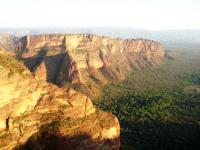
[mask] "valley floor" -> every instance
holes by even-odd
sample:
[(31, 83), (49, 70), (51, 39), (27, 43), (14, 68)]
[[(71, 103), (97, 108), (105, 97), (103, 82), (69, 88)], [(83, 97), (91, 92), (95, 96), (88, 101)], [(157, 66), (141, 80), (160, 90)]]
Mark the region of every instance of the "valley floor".
[(126, 81), (111, 84), (104, 87), (101, 97), (96, 100), (96, 106), (106, 111), (110, 111), (118, 117), (121, 125), (121, 149), (148, 150), (169, 150), (173, 149), (178, 150), (196, 150), (200, 149), (200, 145), (199, 141), (200, 137), (200, 58), (200, 49), (195, 48), (193, 47), (181, 48), (177, 45), (167, 51), (167, 52), (173, 59), (168, 60), (156, 68), (150, 68), (139, 71), (135, 70), (127, 77)]

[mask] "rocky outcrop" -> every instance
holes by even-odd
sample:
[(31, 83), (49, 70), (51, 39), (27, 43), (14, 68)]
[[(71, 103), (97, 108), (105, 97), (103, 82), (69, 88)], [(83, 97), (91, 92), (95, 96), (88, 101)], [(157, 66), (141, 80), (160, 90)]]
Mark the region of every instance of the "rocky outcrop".
[[(30, 73), (23, 64), (4, 52), (0, 51), (0, 150), (19, 149), (25, 150), (30, 149), (30, 150), (45, 149), (56, 149), (60, 150), (71, 149), (119, 149), (119, 133), (120, 127), (117, 118), (111, 114), (95, 109), (89, 97), (79, 93), (69, 88), (59, 88), (52, 84), (37, 79)], [(37, 58), (41, 68), (45, 68), (42, 60), (47, 59), (47, 63), (49, 58)], [(31, 68), (39, 73), (39, 69), (35, 67)], [(29, 65), (33, 65), (31, 61)]]
[(102, 86), (111, 81), (117, 81), (124, 80), (126, 73), (130, 71), (134, 68), (143, 68), (147, 66), (152, 66), (160, 63), (163, 59), (165, 54), (163, 49), (160, 43), (151, 40), (139, 39), (126, 40), (118, 39), (113, 39), (109, 37), (100, 37), (95, 35), (85, 34), (70, 35), (58, 34), (53, 34), (47, 35), (26, 36), (21, 39), (18, 45), (17, 50), (17, 56), (24, 61), (26, 66), (39, 78), (62, 86), (66, 83), (80, 83), (86, 85), (90, 90), (93, 94), (96, 87)]

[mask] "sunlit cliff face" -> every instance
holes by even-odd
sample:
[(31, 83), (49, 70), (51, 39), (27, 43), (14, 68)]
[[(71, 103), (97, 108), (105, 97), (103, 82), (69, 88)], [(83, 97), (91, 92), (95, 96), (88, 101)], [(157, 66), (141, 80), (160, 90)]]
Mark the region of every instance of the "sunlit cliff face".
[[(103, 148), (110, 149), (119, 149), (120, 144), (119, 139), (120, 130), (119, 123), (116, 117), (110, 113), (100, 111), (94, 107), (90, 98), (69, 88), (59, 88), (56, 86), (37, 79), (30, 72), (22, 63), (16, 60), (8, 54), (0, 50), (0, 126), (0, 149), (4, 149), (8, 150), (20, 147), (26, 149), (26, 146), (36, 149), (44, 147), (49, 148), (49, 142), (53, 145), (61, 145), (62, 148), (67, 149), (71, 149), (72, 142), (71, 139), (76, 142), (75, 149), (81, 147), (84, 149), (90, 149), (88, 148), (99, 149)], [(56, 137), (61, 140), (51, 140)], [(30, 140), (34, 140), (32, 145)], [(78, 139), (81, 137), (82, 140)]]
[(111, 81), (120, 81), (125, 79), (125, 75), (129, 72), (134, 68), (141, 69), (148, 66), (153, 66), (158, 64), (162, 62), (164, 58), (164, 50), (159, 42), (154, 41), (150, 40), (140, 39), (129, 39), (125, 40), (119, 39), (114, 39), (110, 37), (102, 37), (94, 35), (88, 34), (46, 34), (48, 35), (25, 36), (19, 40), (16, 53), (19, 59), (21, 59), (34, 75), (41, 80), (45, 80), (61, 86), (65, 85), (67, 83), (80, 83), (93, 90), (93, 91), (89, 93), (96, 93), (98, 87), (106, 84)]

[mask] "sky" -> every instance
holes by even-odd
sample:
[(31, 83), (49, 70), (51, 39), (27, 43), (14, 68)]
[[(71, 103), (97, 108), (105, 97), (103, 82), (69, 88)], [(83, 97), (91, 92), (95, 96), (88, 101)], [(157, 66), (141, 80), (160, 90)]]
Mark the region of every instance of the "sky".
[(155, 30), (182, 29), (200, 29), (200, 0), (0, 0), (0, 28), (12, 28), (20, 28), (27, 27), (25, 28), (56, 27), (131, 27), (135, 28)]

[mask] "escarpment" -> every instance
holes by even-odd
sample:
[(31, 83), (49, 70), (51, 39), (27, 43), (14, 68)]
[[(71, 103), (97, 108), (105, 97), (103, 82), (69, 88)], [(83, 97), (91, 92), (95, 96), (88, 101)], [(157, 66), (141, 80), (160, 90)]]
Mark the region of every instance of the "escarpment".
[(56, 84), (62, 86), (69, 84), (73, 86), (78, 90), (83, 86), (85, 92), (87, 88), (91, 96), (95, 96), (91, 94), (97, 92), (98, 87), (102, 86), (111, 81), (120, 81), (125, 79), (125, 75), (133, 69), (140, 69), (149, 66), (153, 66), (160, 63), (164, 57), (164, 51), (160, 43), (151, 40), (139, 39), (126, 40), (118, 39), (113, 39), (109, 37), (100, 37), (95, 35), (85, 34), (70, 35), (60, 34), (53, 34), (49, 35), (45, 35), (25, 36), (19, 41), (16, 53), (19, 58), (24, 61), (25, 65), (39, 78)]
[[(69, 88), (59, 88), (52, 84), (45, 81), (39, 80), (33, 76), (29, 70), (20, 62), (16, 60), (5, 52), (0, 51), (0, 149), (3, 150), (19, 149), (24, 150), (31, 149), (29, 150), (47, 149), (51, 150), (82, 149), (119, 149), (119, 133), (120, 127), (117, 118), (111, 114), (95, 109), (89, 97), (79, 93)], [(45, 58), (44, 57), (34, 58), (38, 61), (29, 62), (29, 64), (36, 73), (38, 69), (33, 65), (39, 65), (41, 69), (45, 69), (44, 59), (48, 62), (49, 57)], [(52, 58), (56, 62), (63, 63), (64, 66), (66, 63), (57, 59), (60, 58), (69, 57), (58, 53), (58, 58)], [(42, 54), (40, 49), (38, 53), (45, 56), (48, 54)]]

